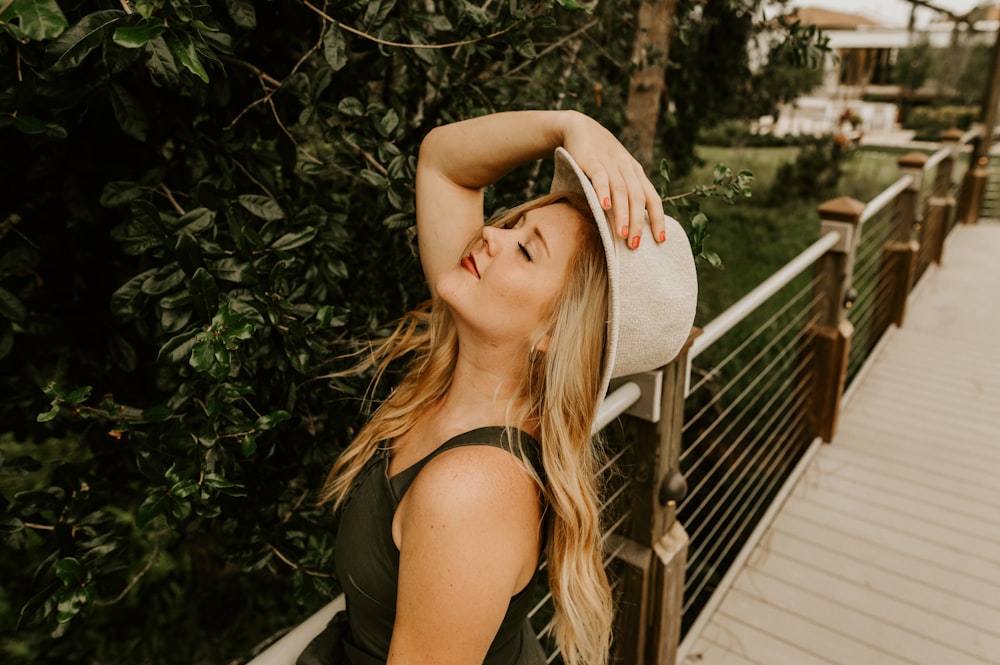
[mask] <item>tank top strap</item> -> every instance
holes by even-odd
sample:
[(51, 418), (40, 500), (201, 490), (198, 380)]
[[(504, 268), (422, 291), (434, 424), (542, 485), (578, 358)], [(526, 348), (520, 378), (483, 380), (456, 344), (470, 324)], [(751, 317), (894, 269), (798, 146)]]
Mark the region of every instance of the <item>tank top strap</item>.
[(517, 456), (528, 460), (536, 473), (542, 475), (541, 447), (538, 441), (526, 433), (518, 429), (510, 430), (500, 425), (473, 429), (450, 438), (429, 454), (406, 469), (388, 479), (393, 499), (398, 503), (424, 466), (437, 456), (449, 450), (470, 445), (484, 445), (501, 448)]

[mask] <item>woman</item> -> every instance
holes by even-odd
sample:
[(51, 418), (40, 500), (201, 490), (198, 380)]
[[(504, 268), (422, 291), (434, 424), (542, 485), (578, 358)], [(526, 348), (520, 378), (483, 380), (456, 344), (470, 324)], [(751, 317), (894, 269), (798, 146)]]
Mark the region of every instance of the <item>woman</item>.
[[(430, 132), (421, 146), (416, 179), (417, 224), (421, 263), (433, 297), (429, 305), (407, 316), (393, 335), (376, 347), (368, 364), (380, 373), (394, 360), (407, 359), (407, 374), (331, 469), (323, 496), (341, 510), (336, 553), (338, 576), (346, 593), (350, 627), (342, 643), (350, 663), (424, 664), (544, 663), (544, 655), (525, 617), (533, 602), (533, 580), (543, 552), (555, 608), (555, 634), (565, 662), (603, 665), (607, 661), (612, 615), (611, 595), (603, 567), (596, 472), (599, 452), (590, 435), (597, 408), (612, 376), (650, 369), (668, 362), (688, 336), (694, 312), (695, 284), (693, 261), (683, 230), (663, 214), (660, 199), (638, 163), (605, 128), (580, 113), (532, 111), (496, 114), (443, 126)], [(483, 190), (516, 166), (551, 154), (557, 150), (553, 193), (483, 223)]]

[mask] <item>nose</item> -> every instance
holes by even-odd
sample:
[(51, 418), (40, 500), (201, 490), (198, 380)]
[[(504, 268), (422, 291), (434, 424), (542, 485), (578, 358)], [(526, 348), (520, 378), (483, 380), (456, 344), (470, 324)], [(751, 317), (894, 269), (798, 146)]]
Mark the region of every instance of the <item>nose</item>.
[(495, 227), (487, 225), (483, 227), (482, 235), (485, 249), (487, 254), (491, 256), (495, 255), (500, 246), (500, 234), (501, 230)]

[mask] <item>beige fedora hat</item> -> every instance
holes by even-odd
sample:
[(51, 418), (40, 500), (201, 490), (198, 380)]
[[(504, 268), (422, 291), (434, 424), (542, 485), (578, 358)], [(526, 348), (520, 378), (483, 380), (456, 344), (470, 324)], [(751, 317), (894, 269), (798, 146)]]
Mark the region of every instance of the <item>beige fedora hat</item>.
[(612, 379), (658, 368), (674, 358), (690, 335), (694, 319), (697, 299), (697, 278), (694, 259), (686, 233), (675, 219), (666, 216), (666, 243), (655, 242), (648, 224), (644, 225), (639, 248), (628, 249), (624, 239), (617, 237), (589, 179), (566, 150), (560, 147), (555, 150), (555, 168), (551, 191), (569, 191), (585, 197), (599, 229), (607, 262), (609, 285), (609, 314), (607, 324), (605, 361), (598, 401), (603, 400)]

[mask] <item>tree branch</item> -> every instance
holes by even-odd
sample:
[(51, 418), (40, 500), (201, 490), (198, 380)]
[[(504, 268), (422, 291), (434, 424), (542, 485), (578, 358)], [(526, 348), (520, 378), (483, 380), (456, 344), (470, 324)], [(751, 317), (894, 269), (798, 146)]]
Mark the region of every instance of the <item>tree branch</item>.
[(142, 577), (147, 574), (158, 557), (159, 549), (159, 539), (154, 539), (153, 543), (154, 547), (144, 567), (115, 598), (110, 600), (100, 601), (96, 604), (105, 606), (115, 604), (121, 601)]
[(325, 578), (332, 578), (334, 575), (327, 573), (323, 573), (306, 569), (293, 562), (283, 555), (276, 547), (269, 543), (267, 543), (267, 547), (282, 561), (295, 570), (300, 571), (311, 576)]

